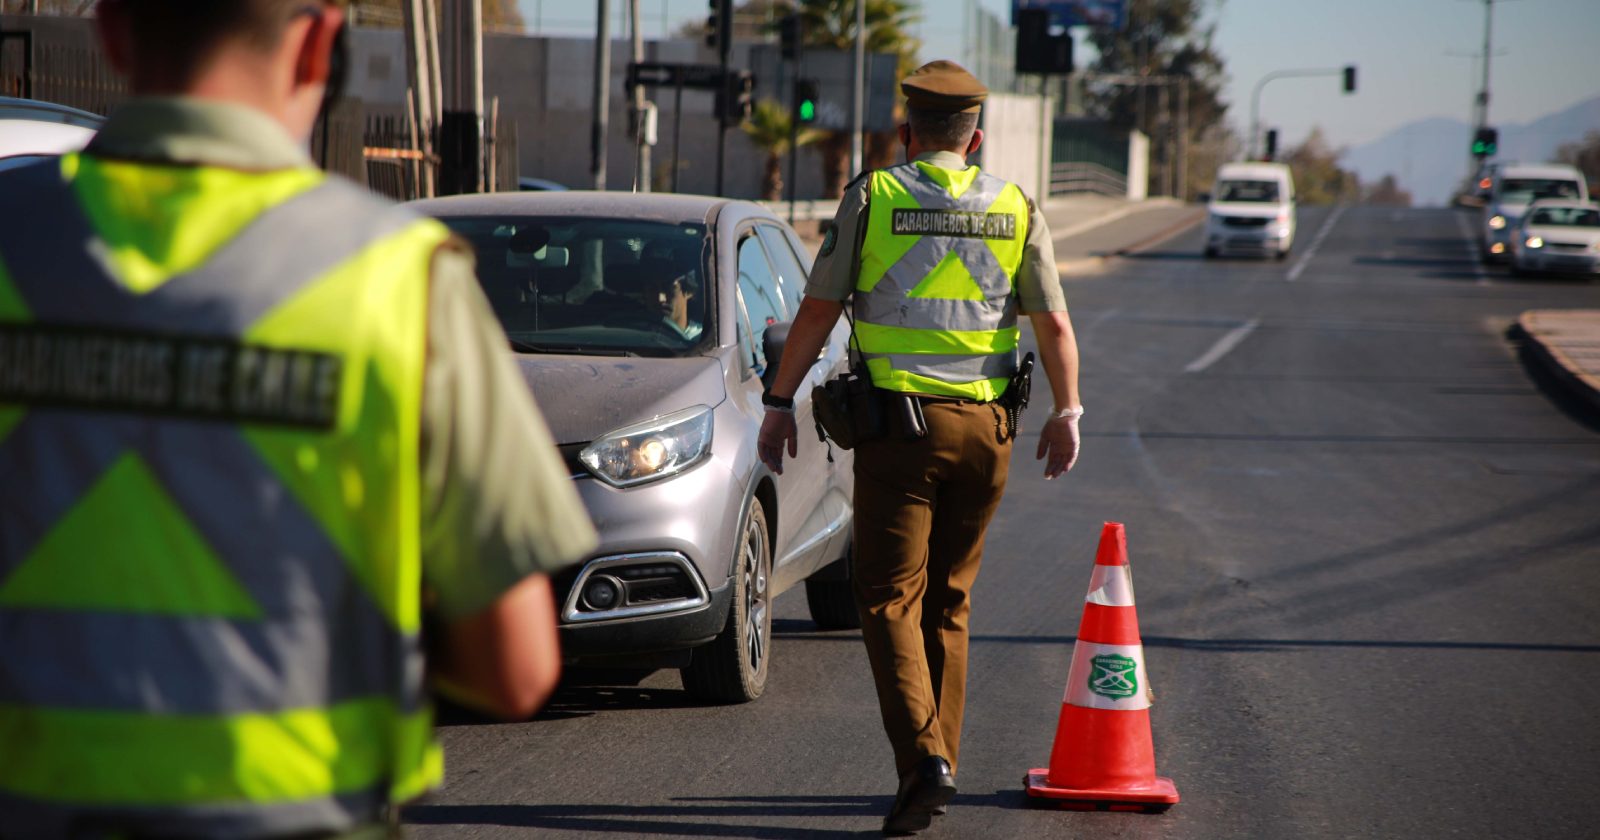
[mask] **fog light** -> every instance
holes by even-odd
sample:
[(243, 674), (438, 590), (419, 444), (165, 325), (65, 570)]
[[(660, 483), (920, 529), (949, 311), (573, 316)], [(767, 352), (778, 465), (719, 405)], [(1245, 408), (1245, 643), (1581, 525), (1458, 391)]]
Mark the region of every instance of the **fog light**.
[(1506, 249), (1505, 244), (1497, 242), (1491, 245), (1490, 252), (1494, 254), (1502, 254)]
[(590, 609), (596, 611), (608, 610), (618, 606), (622, 597), (622, 588), (618, 581), (608, 576), (594, 576), (585, 584), (582, 594), (583, 604)]

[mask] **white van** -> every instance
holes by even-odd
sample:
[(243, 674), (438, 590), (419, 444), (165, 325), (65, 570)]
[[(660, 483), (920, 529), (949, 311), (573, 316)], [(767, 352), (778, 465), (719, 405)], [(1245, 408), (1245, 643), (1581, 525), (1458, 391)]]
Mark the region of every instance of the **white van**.
[(1214, 191), (1209, 194), (1204, 255), (1210, 258), (1224, 252), (1244, 252), (1269, 255), (1281, 260), (1291, 251), (1296, 227), (1294, 185), (1289, 167), (1285, 163), (1226, 163), (1218, 169)]
[(1589, 201), (1585, 179), (1575, 167), (1562, 164), (1505, 164), (1495, 173), (1490, 195), (1483, 208), (1481, 229), (1482, 255), (1485, 262), (1505, 261), (1510, 255), (1510, 238), (1530, 204), (1539, 199), (1567, 200), (1581, 202)]

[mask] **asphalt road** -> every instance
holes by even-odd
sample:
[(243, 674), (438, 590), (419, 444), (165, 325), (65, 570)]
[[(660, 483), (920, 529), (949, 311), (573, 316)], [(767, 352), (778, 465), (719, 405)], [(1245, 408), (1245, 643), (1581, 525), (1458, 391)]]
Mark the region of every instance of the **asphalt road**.
[[(1503, 331), (1524, 308), (1600, 305), (1600, 286), (1556, 281), (1512, 282), (1472, 261), (1464, 223), (1451, 210), (1303, 209), (1299, 249), (1288, 261), (1200, 260), (1197, 229), (1068, 284), (1084, 360), (1085, 449), (1067, 480), (1043, 482), (1026, 436), (1014, 457), (1010, 490), (991, 531), (975, 598), (973, 658), (959, 796), (926, 836), (954, 838), (1594, 837), (1593, 792), (1600, 753), (1600, 424), (1568, 410), (1529, 375)], [(537, 720), (505, 726), (452, 717), (445, 726), (448, 786), (405, 816), (417, 838), (667, 836), (822, 838), (874, 835), (895, 787), (890, 754), (880, 730), (864, 653), (857, 634), (815, 632), (797, 590), (777, 601), (775, 659), (767, 694), (751, 706), (693, 707), (670, 671), (604, 687), (567, 684)], [(1126, 522), (1155, 704), (1153, 715), (1158, 770), (1174, 779), (1184, 801), (1162, 815), (1057, 812), (1026, 807), (1019, 780), (1047, 760), (1100, 523)]]

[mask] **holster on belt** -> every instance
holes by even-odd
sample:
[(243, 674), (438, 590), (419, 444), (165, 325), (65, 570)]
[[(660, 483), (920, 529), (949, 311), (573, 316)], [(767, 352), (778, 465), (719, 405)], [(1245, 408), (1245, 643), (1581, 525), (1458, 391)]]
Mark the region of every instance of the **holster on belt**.
[(866, 372), (853, 369), (814, 388), (812, 394), (812, 407), (819, 438), (847, 450), (862, 442), (882, 437), (885, 433), (884, 400), (885, 392), (875, 387)]
[(1005, 391), (996, 402), (1006, 411), (1008, 439), (1015, 439), (1020, 431), (1020, 419), (1029, 402), (1031, 395), (1031, 377), (1034, 366), (1034, 356), (1031, 351), (1024, 355), (1017, 370), (1012, 376)]

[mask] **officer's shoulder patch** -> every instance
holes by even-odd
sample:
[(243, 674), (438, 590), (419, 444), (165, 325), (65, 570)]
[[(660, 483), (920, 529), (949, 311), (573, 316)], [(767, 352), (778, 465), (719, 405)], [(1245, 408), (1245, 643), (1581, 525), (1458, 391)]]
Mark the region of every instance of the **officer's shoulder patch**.
[(837, 227), (830, 225), (825, 235), (819, 251), (819, 256), (829, 256), (834, 250), (837, 243)]

